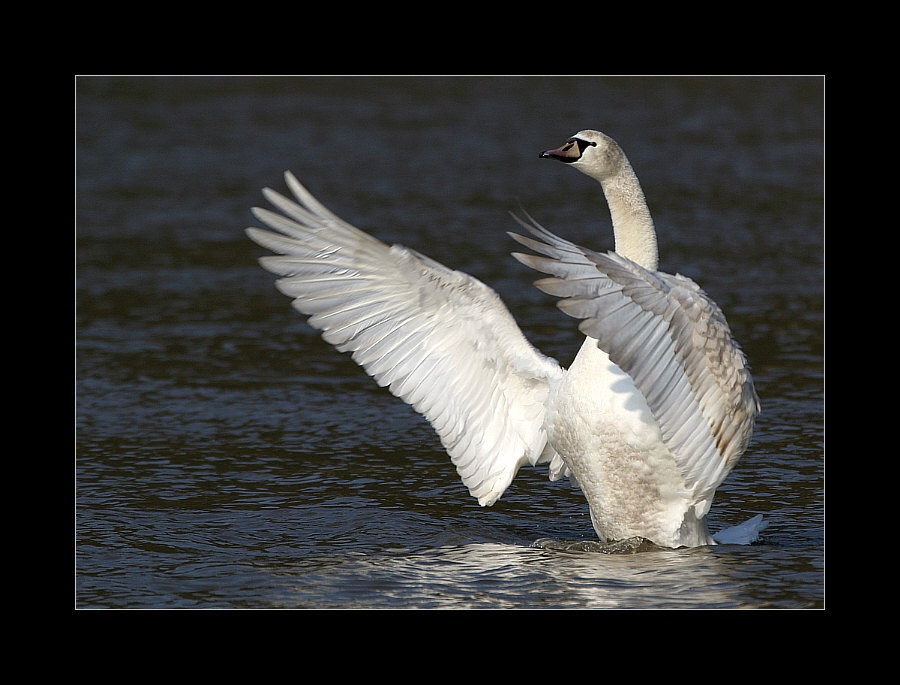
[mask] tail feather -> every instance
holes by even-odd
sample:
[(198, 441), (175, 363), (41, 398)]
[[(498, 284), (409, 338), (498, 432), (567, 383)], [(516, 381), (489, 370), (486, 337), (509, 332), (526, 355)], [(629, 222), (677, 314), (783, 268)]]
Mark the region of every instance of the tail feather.
[(768, 526), (768, 522), (764, 521), (763, 516), (759, 514), (740, 524), (723, 530), (713, 535), (715, 542), (719, 544), (750, 544), (758, 540), (760, 533)]

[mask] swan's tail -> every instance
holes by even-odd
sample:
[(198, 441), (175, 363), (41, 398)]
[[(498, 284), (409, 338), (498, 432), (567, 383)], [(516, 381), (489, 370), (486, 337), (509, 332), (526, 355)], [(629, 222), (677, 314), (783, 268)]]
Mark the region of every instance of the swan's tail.
[(768, 526), (768, 522), (764, 521), (763, 516), (759, 514), (744, 522), (735, 526), (725, 529), (713, 535), (715, 542), (719, 544), (750, 544), (754, 542), (758, 539), (761, 532)]

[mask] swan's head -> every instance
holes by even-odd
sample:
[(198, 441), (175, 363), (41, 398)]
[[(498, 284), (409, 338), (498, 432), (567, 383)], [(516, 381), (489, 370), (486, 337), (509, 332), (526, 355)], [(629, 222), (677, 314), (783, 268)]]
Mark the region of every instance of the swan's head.
[(602, 180), (618, 172), (621, 168), (624, 157), (622, 150), (613, 139), (598, 131), (590, 130), (584, 130), (577, 133), (566, 141), (561, 147), (541, 152), (539, 157), (554, 159), (566, 163), (571, 164), (580, 171), (598, 180)]

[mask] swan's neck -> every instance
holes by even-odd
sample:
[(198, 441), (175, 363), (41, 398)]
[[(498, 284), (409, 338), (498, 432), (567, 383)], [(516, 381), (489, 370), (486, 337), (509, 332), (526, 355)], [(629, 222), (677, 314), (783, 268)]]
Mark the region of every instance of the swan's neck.
[(652, 271), (656, 271), (658, 266), (658, 251), (655, 228), (642, 189), (636, 175), (627, 159), (623, 155), (616, 173), (599, 179), (610, 210), (615, 238), (615, 249), (617, 253)]

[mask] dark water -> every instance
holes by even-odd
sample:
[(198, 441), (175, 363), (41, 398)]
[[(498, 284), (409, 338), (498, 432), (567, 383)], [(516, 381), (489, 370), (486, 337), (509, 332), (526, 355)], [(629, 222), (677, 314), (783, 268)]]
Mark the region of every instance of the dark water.
[[(818, 78), (709, 79), (583, 78), (268, 78), (78, 78), (77, 99), (75, 607), (82, 608), (816, 608), (824, 606), (824, 85)], [(255, 262), (263, 252), (243, 236), (264, 185), (283, 190), (282, 172), (289, 168), (333, 211), (386, 241), (402, 242), (497, 288), (532, 342), (567, 365), (580, 344), (574, 324), (530, 284), (536, 275), (510, 258), (511, 211), (522, 205), (553, 232), (599, 250), (613, 247), (608, 216), (598, 184), (572, 170), (537, 157), (581, 128), (599, 128), (620, 141), (640, 177), (660, 234), (661, 269), (695, 277), (722, 307), (752, 364), (763, 407), (753, 444), (718, 494), (709, 518), (712, 531), (762, 512), (770, 523), (762, 544), (616, 555), (534, 548), (535, 539), (590, 540), (594, 537), (584, 497), (565, 482), (550, 483), (544, 467), (523, 470), (500, 502), (484, 510), (468, 495), (430, 427), (309, 329)]]

